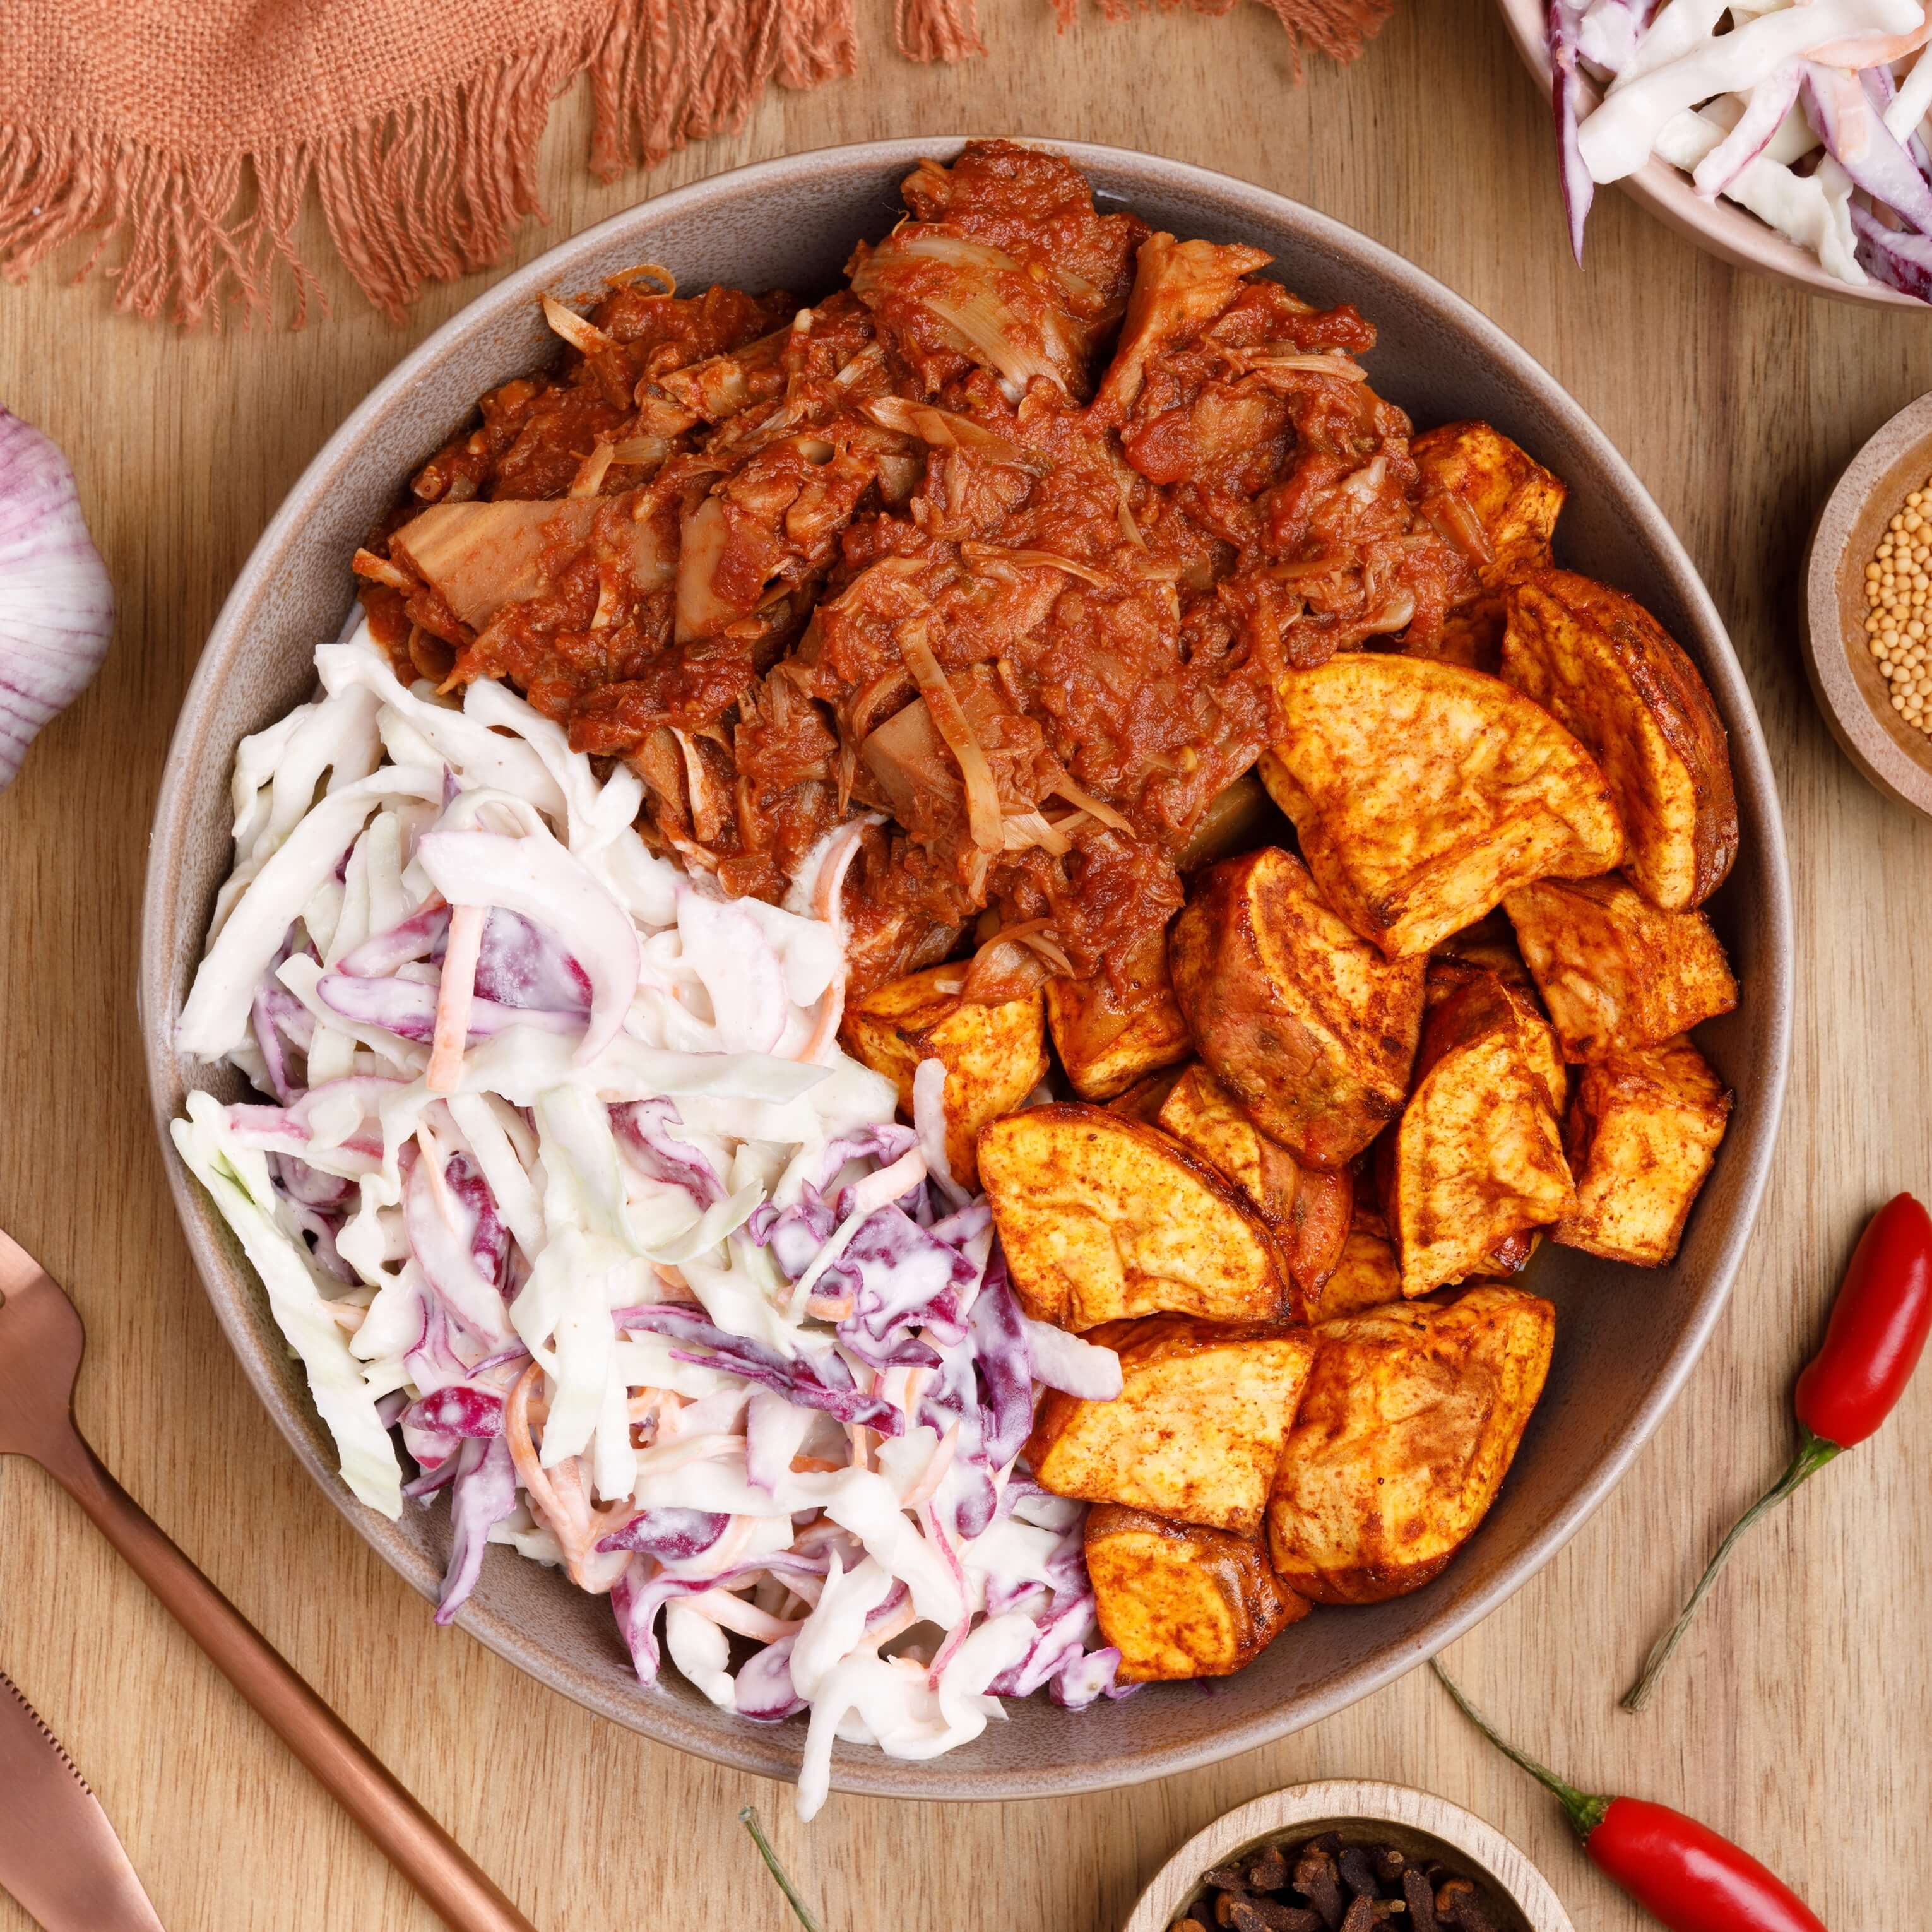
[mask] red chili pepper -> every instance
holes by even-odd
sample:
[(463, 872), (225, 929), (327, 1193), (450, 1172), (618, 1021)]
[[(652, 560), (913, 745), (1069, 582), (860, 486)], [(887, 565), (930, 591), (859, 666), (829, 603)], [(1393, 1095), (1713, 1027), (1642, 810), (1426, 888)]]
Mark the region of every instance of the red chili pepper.
[(1884, 1205), (1868, 1223), (1856, 1246), (1833, 1306), (1824, 1343), (1798, 1379), (1793, 1401), (1801, 1437), (1792, 1460), (1776, 1484), (1747, 1510), (1724, 1538), (1676, 1622), (1652, 1648), (1640, 1676), (1621, 1701), (1625, 1710), (1640, 1711), (1706, 1596), (1744, 1534), (1760, 1518), (1844, 1450), (1862, 1443), (1878, 1430), (1904, 1393), (1932, 1330), (1932, 1215), (1910, 1194), (1900, 1193)]
[(1858, 1244), (1832, 1310), (1825, 1342), (1796, 1383), (1794, 1406), (1801, 1425), (1838, 1450), (1855, 1447), (1876, 1432), (1904, 1393), (1932, 1330), (1932, 1215), (1910, 1194), (1900, 1194), (1875, 1214)]
[(1581, 1792), (1506, 1742), (1469, 1702), (1438, 1662), (1431, 1666), (1456, 1703), (1488, 1739), (1558, 1797), (1592, 1862), (1672, 1932), (1827, 1932), (1821, 1921), (1780, 1880), (1744, 1851), (1690, 1816), (1667, 1806), (1622, 1796), (1608, 1797)]

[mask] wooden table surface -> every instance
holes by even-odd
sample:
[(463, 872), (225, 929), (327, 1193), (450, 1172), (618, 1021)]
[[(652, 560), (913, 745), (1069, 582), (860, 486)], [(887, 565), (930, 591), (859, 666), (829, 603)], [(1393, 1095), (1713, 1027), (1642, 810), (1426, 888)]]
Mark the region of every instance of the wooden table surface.
[[(782, 152), (919, 130), (1067, 136), (1165, 153), (1259, 182), (1362, 229), (1466, 296), (1545, 363), (1603, 426), (1672, 518), (1730, 624), (1770, 739), (1792, 848), (1800, 966), (1791, 1095), (1768, 1198), (1730, 1308), (1682, 1398), (1616, 1494), (1560, 1556), (1452, 1653), (1460, 1678), (1523, 1744), (1586, 1785), (1678, 1802), (1768, 1858), (1840, 1932), (1898, 1924), (1932, 1888), (1932, 1664), (1922, 1579), (1932, 1558), (1932, 1375), (1881, 1436), (1807, 1489), (1734, 1568), (1647, 1715), (1622, 1716), (1612, 1700), (1726, 1521), (1784, 1464), (1789, 1386), (1863, 1217), (1896, 1189), (1932, 1192), (1927, 1104), (1932, 1046), (1913, 988), (1932, 972), (1932, 827), (1869, 790), (1828, 739), (1799, 668), (1797, 567), (1809, 520), (1840, 466), (1880, 422), (1932, 384), (1932, 322), (1810, 299), (1715, 265), (1611, 193), (1600, 197), (1585, 274), (1565, 255), (1544, 104), (1519, 68), (1488, 0), (1410, 0), (1352, 70), (1315, 62), (1298, 88), (1277, 28), (1260, 8), (1057, 32), (1043, 0), (988, 0), (989, 58), (948, 71), (914, 68), (892, 54), (884, 0), (867, 0), (866, 70), (818, 93), (770, 97), (741, 131), (604, 188), (584, 172), (582, 99), (559, 106), (542, 168), (551, 225), (524, 233), (518, 259), (658, 189)], [(486, 278), (433, 290), (400, 332), (376, 319), (334, 273), (334, 318), (301, 332), (188, 338), (112, 315), (106, 288), (48, 277), (0, 292), (0, 400), (47, 429), (71, 456), (122, 613), (108, 667), (0, 800), (0, 1221), (73, 1288), (93, 1338), (79, 1400), (83, 1426), (125, 1484), (544, 1928), (597, 1932), (670, 1922), (779, 1928), (789, 1921), (735, 1820), (754, 1802), (830, 1932), (1112, 1930), (1171, 1848), (1228, 1807), (1280, 1785), (1339, 1774), (1414, 1783), (1470, 1806), (1523, 1844), (1588, 1932), (1648, 1923), (1584, 1862), (1552, 1803), (1474, 1738), (1425, 1672), (1274, 1747), (1167, 1782), (1058, 1803), (933, 1808), (836, 1797), (806, 1830), (782, 1788), (682, 1757), (580, 1711), (430, 1618), (300, 1473), (227, 1352), (177, 1232), (148, 1118), (132, 991), (146, 826), (176, 705), (226, 589), (282, 496), (340, 418), (404, 351), (478, 292)], [(165, 1922), (185, 1932), (430, 1928), (434, 1922), (34, 1468), (0, 1473), (0, 1658), (67, 1744), (118, 1826)], [(0, 1932), (28, 1922), (0, 1895)]]

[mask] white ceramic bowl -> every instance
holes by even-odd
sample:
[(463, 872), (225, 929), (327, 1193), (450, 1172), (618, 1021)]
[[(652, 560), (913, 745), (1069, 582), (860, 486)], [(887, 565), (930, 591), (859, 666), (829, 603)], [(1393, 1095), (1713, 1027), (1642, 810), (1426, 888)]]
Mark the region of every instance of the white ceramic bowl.
[[(1562, 560), (1641, 598), (1698, 662), (1730, 734), (1743, 835), (1737, 868), (1709, 909), (1744, 985), (1738, 1011), (1705, 1029), (1706, 1049), (1738, 1096), (1726, 1142), (1672, 1267), (1642, 1276), (1565, 1248), (1546, 1248), (1528, 1279), (1558, 1306), (1558, 1342), (1548, 1386), (1496, 1506), (1446, 1572), (1418, 1594), (1372, 1607), (1317, 1612), (1240, 1675), (1210, 1686), (1163, 1686), (1074, 1715), (1036, 1698), (966, 1749), (927, 1764), (891, 1762), (870, 1749), (840, 1745), (832, 1772), (837, 1788), (897, 1796), (1009, 1798), (1102, 1787), (1181, 1771), (1265, 1742), (1331, 1713), (1408, 1670), (1484, 1617), (1555, 1553), (1618, 1480), (1678, 1390), (1721, 1309), (1761, 1195), (1782, 1102), (1790, 1026), (1792, 926), (1786, 856), (1772, 772), (1748, 689), (1712, 602), (1662, 514), (1600, 431), (1538, 364), (1473, 309), (1409, 264), (1333, 220), (1252, 185), (1155, 157), (1059, 143), (1104, 197), (1180, 235), (1253, 242), (1273, 251), (1282, 278), (1316, 302), (1355, 302), (1382, 332), (1366, 364), (1373, 381), (1424, 424), (1480, 416), (1566, 478), (1572, 490), (1557, 542)], [(718, 176), (660, 197), (582, 234), (495, 286), (409, 356), (348, 418), (299, 481), (245, 566), (211, 637), (182, 710), (157, 808), (144, 911), (141, 989), (152, 1102), (162, 1133), (194, 1084), (238, 1098), (237, 1078), (177, 1054), (172, 1034), (230, 859), (227, 785), (236, 744), (310, 694), (312, 646), (337, 634), (352, 598), (350, 555), (417, 466), (470, 418), (478, 394), (554, 352), (536, 300), (544, 290), (578, 291), (639, 260), (667, 263), (688, 289), (717, 280), (814, 295), (832, 286), (856, 238), (879, 236), (896, 218), (898, 184), (922, 155), (955, 152), (957, 136), (899, 140), (799, 155)], [(654, 1690), (638, 1685), (604, 1602), (582, 1594), (555, 1573), (496, 1550), (458, 1621), (503, 1656), (592, 1708), (678, 1747), (773, 1777), (796, 1772), (803, 1726), (758, 1726), (719, 1711), (669, 1671)], [(412, 1509), (394, 1525), (352, 1502), (337, 1478), (330, 1444), (236, 1244), (168, 1148), (165, 1156), (189, 1243), (226, 1330), (274, 1420), (330, 1499), (412, 1585), (432, 1595), (447, 1552), (447, 1513)]]

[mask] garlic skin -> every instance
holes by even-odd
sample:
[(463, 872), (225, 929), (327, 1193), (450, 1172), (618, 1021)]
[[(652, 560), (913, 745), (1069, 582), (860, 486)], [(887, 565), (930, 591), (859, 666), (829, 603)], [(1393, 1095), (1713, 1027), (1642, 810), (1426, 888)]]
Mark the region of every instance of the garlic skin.
[(106, 568), (87, 531), (71, 470), (57, 445), (0, 405), (0, 790), (11, 782), (34, 736), (88, 686), (105, 657), (113, 626), (113, 596)]

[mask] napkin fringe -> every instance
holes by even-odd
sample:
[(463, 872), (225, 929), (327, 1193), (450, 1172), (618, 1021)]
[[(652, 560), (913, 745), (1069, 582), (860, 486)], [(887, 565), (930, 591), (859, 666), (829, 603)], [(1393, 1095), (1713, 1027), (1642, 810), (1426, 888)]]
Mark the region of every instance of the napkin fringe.
[[(1296, 80), (1302, 78), (1304, 47), (1311, 47), (1345, 65), (1358, 57), (1385, 22), (1394, 9), (1394, 0), (1258, 0), (1279, 21), (1288, 38)], [(1156, 8), (1166, 14), (1185, 10), (1207, 17), (1220, 17), (1233, 11), (1240, 0), (1094, 0), (1104, 20), (1118, 23)], [(1063, 32), (1072, 25), (1080, 14), (1082, 0), (1053, 0)]]
[(920, 62), (949, 62), (985, 55), (986, 50), (978, 33), (975, 0), (896, 0), (895, 28), (898, 48), (909, 58)]
[[(124, 245), (113, 276), (117, 310), (219, 329), (231, 305), (247, 326), (272, 322), (280, 301), (296, 328), (328, 302), (296, 238), (308, 192), (315, 189), (331, 243), (370, 303), (398, 322), (427, 283), (482, 269), (501, 260), (526, 216), (544, 217), (536, 185), (538, 152), (552, 101), (580, 74), (589, 74), (593, 104), (590, 164), (602, 179), (661, 161), (680, 146), (737, 127), (772, 81), (802, 89), (857, 71), (855, 0), (609, 0), (582, 27), (501, 56), (440, 92), (388, 108), (320, 141), (231, 154), (172, 153), (131, 133), (0, 121), (0, 273), (16, 281), (80, 236), (98, 236), (75, 279), (86, 279), (118, 241)], [(1298, 72), (1304, 43), (1346, 62), (1383, 23), (1394, 0), (1262, 0), (1288, 30)], [(896, 34), (901, 51), (915, 61), (952, 61), (983, 54), (974, 0), (896, 0)], [(1154, 6), (1220, 15), (1238, 0), (1096, 0), (1104, 17), (1120, 20)], [(1076, 18), (1082, 0), (1054, 0), (1064, 29)]]
[(183, 327), (220, 326), (230, 304), (240, 308), (244, 326), (269, 321), (286, 283), (292, 327), (305, 323), (312, 301), (326, 314), (328, 300), (296, 239), (305, 196), (314, 184), (330, 241), (371, 303), (397, 321), (426, 283), (483, 268), (500, 260), (524, 217), (542, 212), (536, 188), (537, 150), (552, 99), (582, 67), (589, 50), (568, 46), (522, 51), (498, 60), (449, 92), (412, 102), (313, 145), (212, 157), (166, 153), (138, 139), (85, 130), (0, 126), (0, 269), (17, 282), (54, 252), (89, 232), (98, 238), (74, 280), (94, 273), (117, 239), (125, 246), (113, 275), (116, 309), (150, 320), (164, 314)]

